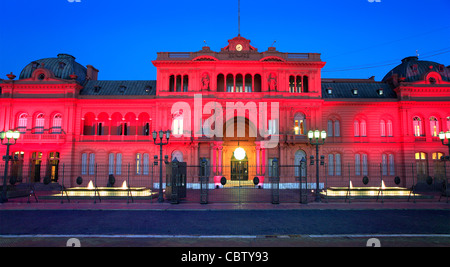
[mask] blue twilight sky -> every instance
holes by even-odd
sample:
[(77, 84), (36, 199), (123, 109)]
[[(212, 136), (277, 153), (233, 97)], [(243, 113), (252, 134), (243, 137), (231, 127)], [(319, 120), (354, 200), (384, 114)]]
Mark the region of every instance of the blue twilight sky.
[[(81, 65), (91, 64), (100, 70), (99, 80), (156, 80), (156, 70), (150, 62), (156, 58), (156, 52), (188, 52), (201, 50), (205, 40), (212, 50), (218, 51), (227, 45), (228, 40), (238, 35), (238, 1), (174, 0), (163, 1), (145, 0), (2, 0), (0, 22), (0, 78), (6, 79), (6, 74), (12, 72), (18, 76), (21, 70), (31, 61), (66, 53), (73, 55)], [(373, 75), (378, 82), (405, 57), (416, 55), (417, 49), (421, 59), (439, 62), (446, 66), (450, 65), (450, 23), (449, 18), (450, 0), (279, 0), (275, 1), (263, 0), (257, 1), (241, 0), (241, 35), (251, 40), (251, 44), (263, 53), (276, 39), (275, 46), (279, 52), (308, 52), (321, 53), (323, 61), (327, 62), (322, 74), (323, 78), (367, 78)]]

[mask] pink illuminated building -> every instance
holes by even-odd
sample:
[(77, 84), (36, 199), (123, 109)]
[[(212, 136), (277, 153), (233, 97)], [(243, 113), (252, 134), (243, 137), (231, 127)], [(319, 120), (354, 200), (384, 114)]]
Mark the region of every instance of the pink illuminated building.
[[(386, 176), (401, 176), (407, 164), (418, 163), (416, 171), (426, 176), (429, 166), (440, 164), (438, 158), (449, 153), (438, 137), (439, 131), (450, 131), (450, 68), (436, 62), (424, 61), (416, 57), (405, 58), (380, 81), (370, 79), (323, 79), (320, 73), (325, 64), (318, 53), (284, 53), (271, 46), (262, 52), (250, 45), (250, 40), (237, 35), (220, 51), (213, 51), (206, 46), (195, 52), (160, 52), (152, 62), (157, 70), (157, 80), (99, 80), (99, 71), (91, 65), (83, 66), (72, 55), (60, 54), (56, 57), (36, 60), (26, 65), (18, 78), (11, 73), (5, 80), (0, 80), (1, 94), (0, 129), (4, 130), (15, 129), (21, 131), (21, 137), (11, 149), (14, 156), (11, 172), (22, 177), (29, 177), (32, 182), (41, 182), (46, 175), (56, 182), (61, 182), (61, 166), (65, 165), (65, 186), (74, 186), (77, 176), (93, 175), (93, 164), (106, 165), (110, 174), (121, 175), (126, 171), (122, 165), (132, 164), (133, 177), (148, 174), (159, 149), (153, 142), (152, 132), (170, 129), (172, 133), (169, 144), (163, 147), (164, 154), (197, 167), (203, 159), (210, 163), (210, 176), (246, 180), (258, 176), (262, 181), (270, 175), (268, 166), (277, 158), (280, 165), (298, 165), (301, 159), (315, 155), (315, 147), (310, 145), (307, 135), (308, 130), (325, 130), (328, 136), (320, 151), (324, 158), (328, 180), (344, 181), (343, 171), (350, 163), (356, 175), (370, 175), (370, 164), (381, 164)], [(244, 160), (250, 167), (244, 177), (237, 177), (233, 170), (234, 152), (239, 145), (247, 152)], [(206, 108), (208, 102), (223, 109), (221, 126), (210, 122), (211, 113)], [(241, 102), (247, 108), (242, 115), (225, 116), (230, 106)], [(239, 136), (239, 127), (233, 127), (242, 117), (245, 127), (245, 136)], [(211, 132), (221, 128), (224, 136), (211, 136)], [(274, 146), (264, 145), (269, 140), (277, 140)], [(277, 106), (278, 117), (270, 113)], [(262, 124), (266, 131), (264, 137), (260, 130)], [(5, 155), (5, 147), (1, 147), (0, 154)], [(183, 108), (172, 108), (180, 102)], [(194, 103), (201, 103), (200, 109)], [(263, 107), (267, 108), (262, 117)]]

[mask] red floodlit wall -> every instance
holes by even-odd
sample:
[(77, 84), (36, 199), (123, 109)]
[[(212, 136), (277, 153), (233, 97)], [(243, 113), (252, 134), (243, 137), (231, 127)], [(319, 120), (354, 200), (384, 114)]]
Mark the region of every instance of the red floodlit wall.
[[(73, 166), (80, 166), (94, 153), (93, 161), (98, 164), (109, 165), (111, 154), (115, 162), (130, 163), (142, 162), (138, 155), (145, 155), (152, 164), (154, 155), (159, 155), (159, 147), (153, 144), (152, 131), (173, 129), (175, 117), (172, 108), (176, 102), (184, 102), (191, 110), (189, 118), (185, 110), (183, 115), (184, 131), (189, 123), (191, 129), (196, 129), (195, 120), (205, 120), (212, 115), (201, 113), (209, 101), (222, 105), (225, 115), (228, 103), (254, 103), (258, 110), (261, 102), (271, 106), (277, 103), (279, 107), (278, 130), (278, 142), (276, 147), (266, 148), (262, 143), (266, 140), (258, 134), (251, 136), (251, 131), (257, 131), (260, 120), (250, 110), (244, 113), (246, 129), (245, 138), (209, 138), (192, 134), (180, 137), (172, 136), (169, 145), (163, 147), (163, 153), (170, 156), (180, 155), (190, 165), (198, 165), (201, 158), (207, 158), (212, 166), (211, 176), (225, 176), (234, 150), (238, 144), (247, 151), (249, 163), (256, 166), (253, 175), (267, 178), (268, 172), (266, 167), (271, 159), (276, 158), (284, 165), (298, 164), (298, 154), (308, 158), (315, 153), (315, 147), (311, 146), (306, 135), (307, 131), (317, 129), (327, 131), (329, 136), (319, 152), (325, 156), (325, 161), (332, 160), (343, 168), (348, 164), (355, 164), (355, 158), (364, 157), (372, 164), (380, 164), (384, 157), (392, 157), (397, 165), (416, 163), (416, 153), (426, 153), (428, 161), (432, 161), (433, 152), (448, 155), (447, 148), (442, 145), (435, 132), (450, 130), (450, 84), (434, 74), (427, 75), (424, 81), (398, 84), (394, 90), (397, 96), (392, 98), (327, 98), (322, 95), (321, 68), (325, 65), (318, 54), (297, 54), (279, 53), (273, 48), (261, 53), (249, 45), (243, 47), (243, 51), (233, 50), (238, 38), (220, 52), (213, 52), (205, 46), (202, 51), (191, 53), (159, 53), (153, 63), (157, 68), (157, 84), (155, 94), (146, 96), (120, 95), (86, 95), (82, 93), (83, 85), (77, 81), (57, 78), (49, 72), (44, 80), (35, 75), (29, 78), (4, 80), (1, 84), (0, 121), (1, 130), (18, 129), (23, 133), (15, 146), (11, 146), (11, 153), (23, 152), (22, 161), (26, 164), (53, 162), (57, 156), (58, 163)], [(195, 117), (195, 96), (202, 96), (200, 117)], [(73, 175), (64, 183), (68, 186), (74, 185), (77, 176)], [(96, 79), (98, 70), (90, 66), (91, 75)], [(224, 116), (223, 126), (225, 132), (229, 123)], [(5, 146), (1, 146), (0, 154), (5, 154)], [(272, 116), (268, 115), (265, 119), (268, 125)], [(347, 179), (337, 176), (333, 179)]]

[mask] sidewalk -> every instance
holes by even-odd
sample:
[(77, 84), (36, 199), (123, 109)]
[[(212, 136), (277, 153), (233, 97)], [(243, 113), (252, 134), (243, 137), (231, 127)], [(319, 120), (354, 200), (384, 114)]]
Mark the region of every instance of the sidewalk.
[(73, 202), (55, 203), (47, 202), (35, 203), (33, 202), (29, 203), (13, 201), (0, 204), (0, 210), (178, 210), (187, 211), (191, 210), (200, 211), (225, 210), (381, 210), (385, 209), (408, 210), (418, 209), (439, 210), (450, 210), (450, 204), (444, 201), (438, 202), (385, 202), (357, 202), (347, 203), (343, 202), (321, 203), (312, 202), (307, 204), (291, 203), (274, 204), (268, 203), (251, 203), (245, 204), (223, 203), (213, 203), (207, 204), (189, 203), (171, 204), (166, 201), (165, 203), (147, 203), (143, 202), (127, 203), (122, 202), (118, 203), (104, 201), (100, 203), (86, 202), (79, 203)]

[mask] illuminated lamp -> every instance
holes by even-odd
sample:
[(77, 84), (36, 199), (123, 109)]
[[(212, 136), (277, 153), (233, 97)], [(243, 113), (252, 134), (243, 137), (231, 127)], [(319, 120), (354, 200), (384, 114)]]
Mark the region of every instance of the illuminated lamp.
[(246, 154), (245, 150), (243, 148), (239, 147), (234, 151), (234, 157), (238, 160), (243, 160), (245, 158)]

